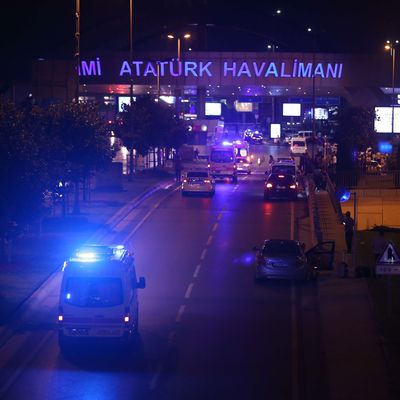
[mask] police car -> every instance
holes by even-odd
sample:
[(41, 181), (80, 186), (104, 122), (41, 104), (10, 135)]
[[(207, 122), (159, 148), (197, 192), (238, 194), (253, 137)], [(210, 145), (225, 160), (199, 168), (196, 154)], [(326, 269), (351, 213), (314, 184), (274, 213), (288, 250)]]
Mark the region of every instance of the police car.
[(111, 340), (121, 341), (128, 344), (138, 329), (138, 306), (137, 289), (145, 288), (145, 279), (142, 277), (137, 280), (135, 271), (134, 258), (123, 245), (105, 246), (90, 246), (79, 248), (69, 260), (64, 262), (59, 304), (58, 322), (59, 326), (59, 344), (61, 351), (65, 350), (70, 343), (78, 341)]

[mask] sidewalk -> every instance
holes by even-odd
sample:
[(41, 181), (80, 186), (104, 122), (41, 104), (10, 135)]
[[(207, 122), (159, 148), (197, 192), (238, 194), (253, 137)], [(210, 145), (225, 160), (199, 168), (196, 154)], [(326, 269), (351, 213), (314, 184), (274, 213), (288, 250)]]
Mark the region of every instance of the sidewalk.
[[(131, 182), (124, 177), (123, 191), (91, 191), (90, 201), (81, 202), (79, 215), (67, 215), (64, 219), (61, 215), (61, 210), (56, 210), (56, 213), (43, 221), (42, 233), (39, 238), (35, 233), (27, 233), (15, 239), (12, 248), (12, 256), (10, 262), (4, 260), (0, 261), (0, 326), (4, 325), (7, 320), (26, 299), (55, 271), (60, 268), (61, 264), (78, 245), (92, 238), (95, 233), (109, 228), (115, 222), (115, 217), (125, 205), (139, 200), (144, 197), (150, 192), (157, 189), (160, 184), (174, 183), (174, 179), (166, 174), (159, 174), (152, 172), (137, 173)], [(46, 257), (41, 256), (46, 253)]]
[[(321, 234), (324, 241), (334, 240), (336, 244), (335, 254), (334, 271), (323, 273), (319, 282), (319, 300), (322, 323), (322, 338), (326, 354), (327, 368), (331, 394), (330, 400), (365, 400), (374, 399), (386, 400), (391, 399), (388, 387), (389, 383), (382, 346), (380, 342), (377, 327), (372, 312), (366, 280), (362, 278), (355, 278), (354, 271), (351, 264), (353, 256), (345, 254), (344, 229), (339, 217), (334, 208), (327, 191), (315, 192), (314, 201)], [(339, 277), (338, 268), (343, 259), (351, 266), (348, 279)]]

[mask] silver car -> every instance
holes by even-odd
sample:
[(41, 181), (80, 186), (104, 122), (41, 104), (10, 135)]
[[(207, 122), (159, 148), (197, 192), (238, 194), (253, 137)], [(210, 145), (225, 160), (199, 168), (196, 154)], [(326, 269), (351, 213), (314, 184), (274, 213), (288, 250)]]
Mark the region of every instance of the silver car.
[(215, 182), (208, 170), (203, 171), (188, 171), (185, 175), (183, 179), (181, 187), (182, 191), (182, 196), (190, 194), (206, 194), (212, 197), (215, 193)]
[(307, 280), (316, 280), (318, 273), (318, 268), (314, 263), (308, 262), (308, 258), (312, 255), (309, 252), (305, 253), (305, 246), (296, 240), (278, 239), (266, 240), (261, 248), (256, 247), (252, 249), (257, 252), (256, 256), (255, 279), (256, 282), (266, 279), (284, 279)]

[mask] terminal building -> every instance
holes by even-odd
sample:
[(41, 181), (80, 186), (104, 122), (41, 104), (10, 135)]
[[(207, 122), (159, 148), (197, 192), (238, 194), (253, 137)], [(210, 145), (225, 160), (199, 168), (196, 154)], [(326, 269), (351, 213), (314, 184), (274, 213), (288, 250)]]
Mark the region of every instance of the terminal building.
[[(76, 73), (77, 62), (73, 60), (36, 60), (33, 66), (32, 93), (35, 98), (49, 101), (70, 100), (79, 95), (80, 100), (93, 100), (102, 105), (102, 110), (110, 119), (130, 101), (131, 92), (134, 99), (143, 95), (150, 95), (175, 106), (181, 118), (188, 120), (222, 119), (226, 126), (233, 129), (253, 125), (264, 131), (267, 135), (271, 135), (271, 124), (279, 126), (283, 133), (288, 130), (311, 129), (312, 125), (322, 134), (330, 134), (334, 129), (336, 116), (341, 107), (348, 105), (377, 109), (378, 128), (381, 133), (400, 132), (400, 90), (392, 81), (392, 59), (386, 55), (353, 55), (343, 54), (264, 52), (186, 52), (178, 61), (171, 52), (136, 53), (124, 53), (83, 55), (79, 63), (79, 80)], [(390, 122), (394, 111), (394, 124)]]

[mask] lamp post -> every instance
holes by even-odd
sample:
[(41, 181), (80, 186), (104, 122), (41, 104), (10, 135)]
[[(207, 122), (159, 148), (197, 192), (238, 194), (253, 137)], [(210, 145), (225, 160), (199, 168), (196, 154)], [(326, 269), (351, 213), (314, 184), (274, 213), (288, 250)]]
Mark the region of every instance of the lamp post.
[(316, 105), (315, 84), (315, 70), (316, 48), (316, 35), (312, 28), (308, 26), (307, 31), (307, 32), (311, 33), (313, 38), (313, 48), (312, 69), (313, 67), (312, 74), (312, 130), (313, 134), (312, 151), (312, 159), (314, 160), (315, 153), (316, 133), (316, 128), (315, 111)]
[[(178, 36), (176, 37), (177, 41), (177, 57), (178, 63), (181, 59), (181, 38), (180, 36)], [(183, 39), (188, 39), (192, 36), (188, 33), (185, 33), (182, 37)], [(175, 39), (175, 37), (173, 34), (169, 34), (166, 36), (170, 39)]]
[(79, 102), (79, 80), (80, 58), (80, 0), (76, 0), (75, 23), (76, 21), (75, 28), (75, 42), (76, 46), (75, 50), (76, 68), (76, 78), (75, 99), (77, 105)]
[(394, 134), (394, 113), (395, 93), (395, 65), (396, 59), (395, 61), (396, 55), (396, 45), (400, 44), (398, 39), (393, 42), (386, 40), (385, 50), (389, 50), (392, 57), (392, 96), (391, 100), (392, 104), (392, 134)]
[[(133, 77), (132, 73), (133, 51), (133, 0), (130, 0), (129, 24), (130, 28), (129, 39), (129, 48), (130, 70), (130, 106), (129, 110), (130, 114), (130, 135), (132, 139), (133, 135), (134, 128), (133, 126), (134, 122), (132, 106), (133, 104)], [(130, 149), (129, 160), (129, 180), (133, 180), (134, 165), (133, 167), (134, 159), (134, 150), (132, 145)]]

